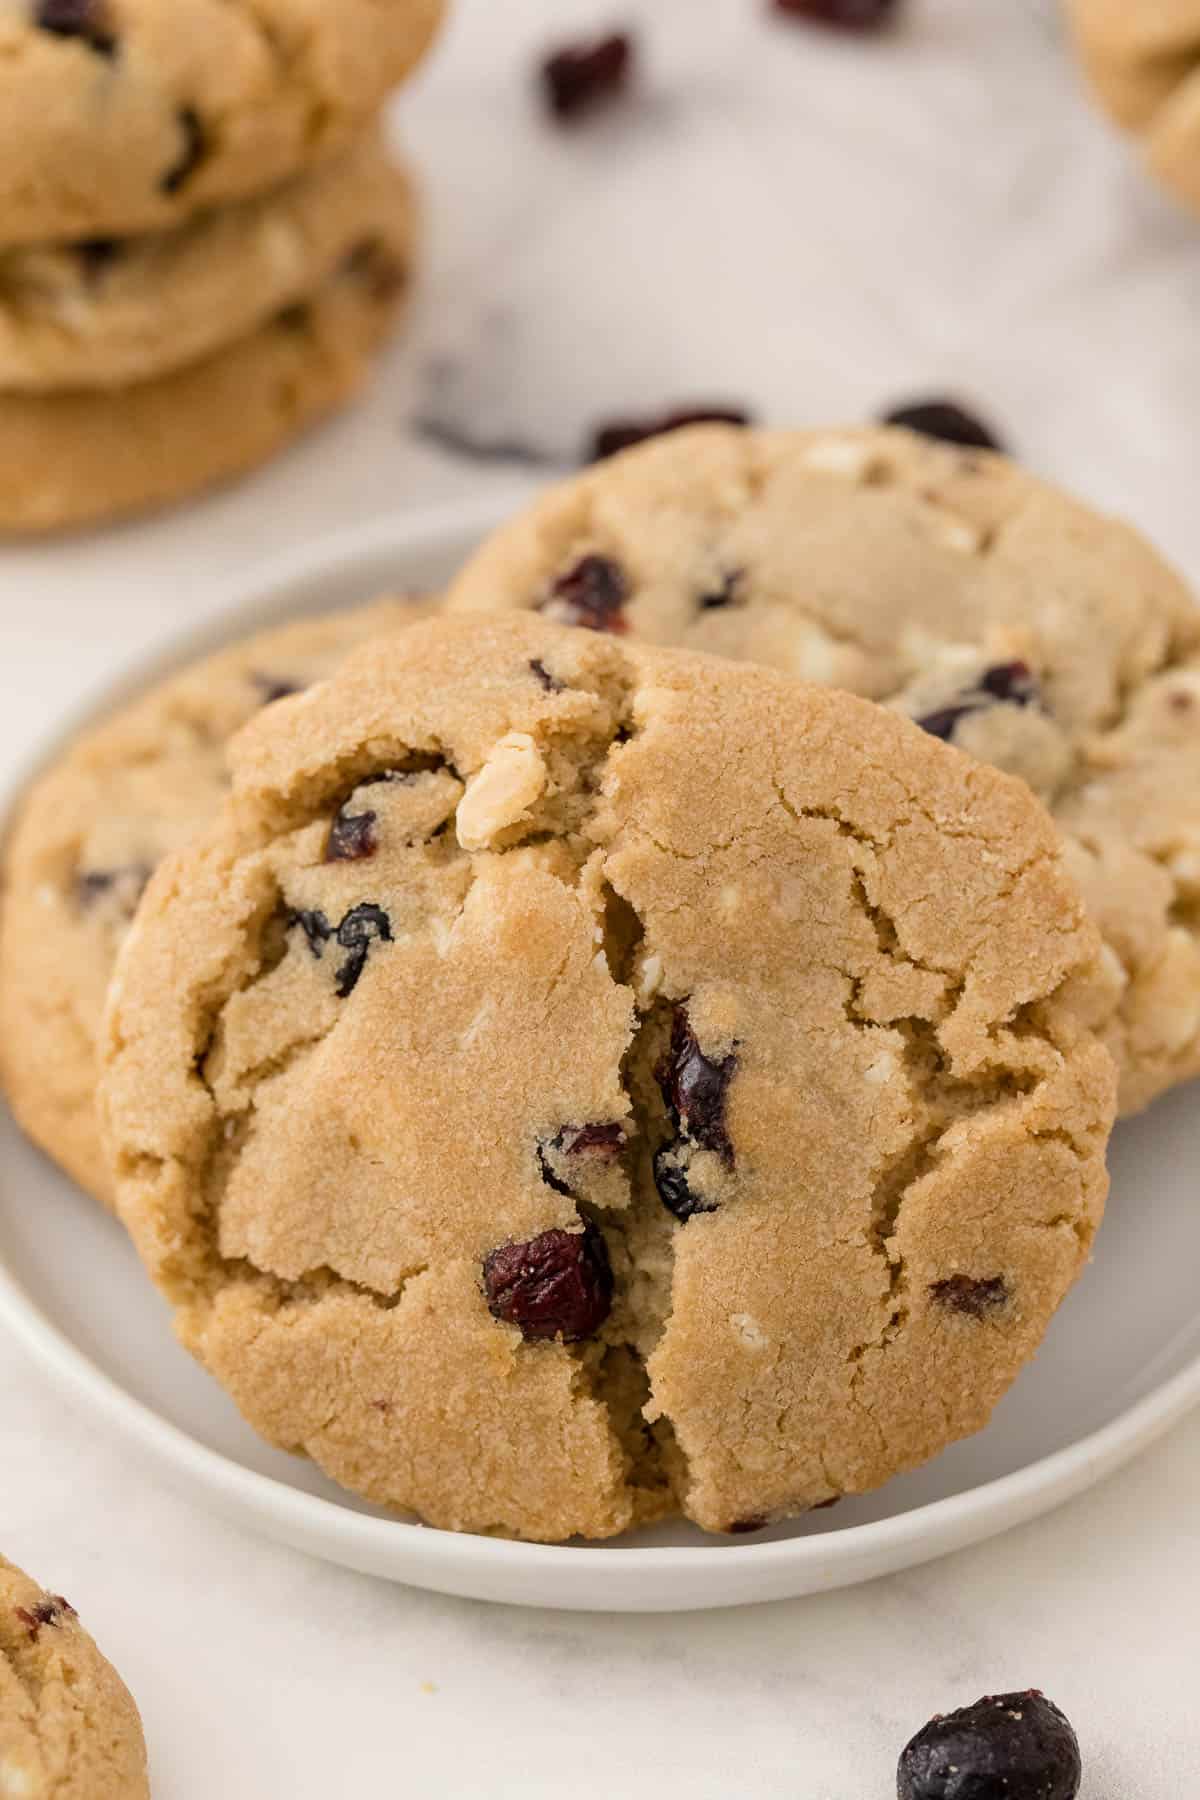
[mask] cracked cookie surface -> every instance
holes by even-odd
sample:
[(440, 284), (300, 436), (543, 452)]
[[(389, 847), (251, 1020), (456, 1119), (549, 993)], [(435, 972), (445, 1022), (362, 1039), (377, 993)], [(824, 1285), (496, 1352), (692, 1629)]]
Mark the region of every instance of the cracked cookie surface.
[(147, 1800), (150, 1792), (141, 1720), (130, 1694), (62, 1596), (44, 1590), (0, 1556), (0, 1795), (10, 1800)]
[(1114, 1065), (1086, 1025), (1098, 946), (1046, 815), (1023, 787), (868, 703), (765, 671), (516, 617), (430, 621), (352, 658), (332, 681), (261, 715), (233, 746), (234, 800), (212, 833), (159, 869), (117, 966), (106, 1027), (101, 1108), (123, 1216), (188, 1345), (269, 1440), (307, 1453), (347, 1488), (445, 1527), (542, 1538), (600, 1537), (677, 1510), (711, 1530), (744, 1529), (878, 1484), (983, 1424), (1084, 1263), (1103, 1205)]
[(0, 0), (0, 246), (161, 231), (214, 206), (263, 192), (346, 145), (426, 51), (442, 14), (441, 0), (172, 0), (71, 0)]
[(128, 238), (103, 238), (0, 252), (0, 392), (43, 392), (66, 388), (111, 388), (168, 374), (237, 341), (314, 292), (343, 264), (371, 257), (373, 247), (386, 243), (398, 270), (415, 237), (415, 200), (411, 181), (390, 160), (374, 132), (353, 148), (268, 196), (210, 213), (171, 232)]
[(1135, 0), (1067, 0), (1067, 13), (1084, 70), (1097, 97), (1114, 119), (1137, 139), (1152, 173), (1191, 208), (1200, 211), (1200, 3), (1196, 0), (1156, 0), (1151, 6)]
[(244, 474), (273, 455), (354, 397), (407, 299), (410, 271), (407, 219), (395, 218), (366, 254), (345, 260), (304, 301), (284, 309), (242, 339), (176, 371), (119, 390), (77, 389), (51, 393), (0, 394), (0, 536), (46, 533), (104, 522), (175, 503)]
[[(1063, 832), (1070, 865), (1106, 942), (1107, 1041), (1122, 1070), (1122, 1110), (1135, 1111), (1168, 1086), (1200, 1073), (1200, 617), (1181, 581), (1130, 528), (1096, 514), (999, 457), (892, 431), (768, 432), (709, 427), (680, 433), (620, 456), (551, 491), (491, 537), (450, 590), (451, 609), (523, 609), (637, 640), (682, 645), (764, 664), (888, 703), (936, 736), (1027, 781), (1051, 809)], [(592, 599), (600, 591), (611, 599), (601, 618)]]
[(111, 969), (144, 887), (158, 862), (211, 822), (227, 795), (225, 752), (229, 738), (267, 703), (326, 677), (350, 650), (372, 637), (402, 629), (432, 610), (432, 600), (393, 600), (326, 618), (304, 620), (258, 634), (174, 674), (73, 742), (34, 785), (21, 808), (5, 857), (3, 910), (0, 914), (0, 1078), (22, 1127), (83, 1186), (108, 1203), (110, 1194), (95, 1118), (96, 1044)]

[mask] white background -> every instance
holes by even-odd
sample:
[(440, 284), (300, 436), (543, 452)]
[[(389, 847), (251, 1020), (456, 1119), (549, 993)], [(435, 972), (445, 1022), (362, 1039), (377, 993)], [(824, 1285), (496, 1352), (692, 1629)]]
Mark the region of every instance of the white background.
[[(397, 125), (426, 176), (430, 241), (416, 317), (363, 407), (234, 492), (135, 528), (0, 552), (0, 773), (16, 764), (81, 694), (184, 625), (213, 614), (250, 561), (361, 519), (531, 478), (528, 468), (451, 456), (431, 446), (428, 426), (567, 463), (597, 418), (707, 397), (745, 403), (774, 423), (857, 419), (915, 393), (953, 388), (979, 404), (1025, 461), (1136, 519), (1200, 578), (1196, 443), (1200, 408), (1200, 225), (1176, 212), (1079, 97), (1052, 6), (1042, 0), (909, 0), (906, 28), (885, 45), (837, 40), (768, 18), (761, 0), (464, 0), (429, 70), (397, 107)], [(984, 1548), (843, 1596), (681, 1619), (588, 1618), (511, 1611), (422, 1596), (320, 1566), (227, 1529), (152, 1483), (105, 1433), (62, 1404), (14, 1347), (0, 1341), (0, 1549), (75, 1602), (136, 1693), (146, 1721), (159, 1800), (271, 1800), (275, 1796), (661, 1796), (887, 1800), (900, 1744), (931, 1713), (1009, 1686), (1043, 1685), (1077, 1721), (1089, 1760), (1083, 1800), (1179, 1800), (1199, 1790), (1200, 1418), (1088, 1498)], [(532, 67), (548, 40), (619, 19), (640, 22), (645, 68), (637, 100), (565, 135), (544, 127), (532, 97)]]

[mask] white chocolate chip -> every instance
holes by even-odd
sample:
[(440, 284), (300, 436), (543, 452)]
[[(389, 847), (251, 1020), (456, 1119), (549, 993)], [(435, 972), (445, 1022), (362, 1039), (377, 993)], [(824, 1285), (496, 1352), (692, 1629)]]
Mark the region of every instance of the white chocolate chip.
[(638, 976), (637, 993), (638, 1000), (644, 1005), (649, 1003), (657, 994), (661, 984), (663, 973), (662, 959), (656, 952), (643, 957)]
[(546, 788), (547, 768), (531, 736), (513, 731), (499, 741), (479, 771), (468, 782), (457, 811), (456, 828), (459, 845), (466, 850), (484, 849), (508, 828), (522, 821)]
[(745, 1347), (756, 1352), (761, 1352), (768, 1347), (769, 1339), (753, 1316), (746, 1313), (730, 1315), (730, 1323), (736, 1335)]
[(818, 439), (804, 449), (801, 459), (804, 465), (819, 472), (865, 481), (875, 464), (875, 453), (869, 444), (855, 439), (830, 437)]
[(964, 520), (945, 515), (938, 515), (931, 524), (931, 534), (938, 543), (947, 548), (965, 554), (976, 554), (983, 548), (984, 536), (981, 530)]
[(732, 913), (737, 911), (741, 903), (741, 890), (736, 884), (730, 884), (722, 887), (718, 896), (718, 903), (722, 911), (726, 913)]
[(871, 1085), (882, 1086), (892, 1079), (897, 1070), (896, 1058), (891, 1050), (882, 1050), (864, 1071), (864, 1079)]
[(7, 1759), (0, 1764), (0, 1797), (4, 1800), (27, 1800), (34, 1792), (32, 1777), (27, 1768), (22, 1768)]

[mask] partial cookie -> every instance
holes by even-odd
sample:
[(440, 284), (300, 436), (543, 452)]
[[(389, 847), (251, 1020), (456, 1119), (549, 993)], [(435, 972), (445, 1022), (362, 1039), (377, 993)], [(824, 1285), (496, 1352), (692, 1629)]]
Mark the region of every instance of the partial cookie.
[(74, 743), (26, 798), (6, 855), (0, 933), (0, 1078), (22, 1128), (83, 1186), (108, 1203), (111, 1198), (95, 1119), (96, 1045), (112, 965), (147, 880), (164, 855), (186, 843), (217, 814), (227, 790), (226, 743), (263, 705), (326, 677), (349, 650), (376, 635), (397, 631), (426, 615), (435, 602), (397, 599), (319, 620), (303, 620), (257, 635), (176, 674)]
[(142, 1724), (132, 1697), (83, 1627), (67, 1599), (45, 1591), (0, 1556), (0, 1794), (7, 1800), (147, 1800), (150, 1792)]
[(1113, 1063), (1085, 1025), (1098, 938), (1065, 871), (1054, 826), (1023, 785), (949, 749), (892, 712), (773, 673), (512, 618), (430, 621), (353, 657), (333, 681), (267, 711), (233, 745), (234, 802), (212, 834), (164, 864), (149, 888), (112, 980), (100, 1104), (124, 1217), (189, 1346), (269, 1440), (309, 1454), (346, 1487), (444, 1527), (552, 1539), (605, 1536), (677, 1508), (709, 1530), (743, 1530), (876, 1485), (984, 1424), (1086, 1260), (1105, 1197), (1104, 1145), (1114, 1106)]
[(117, 387), (168, 374), (244, 338), (282, 311), (307, 299), (347, 261), (370, 257), (383, 245), (394, 260), (410, 255), (416, 234), (414, 193), (409, 179), (392, 164), (374, 132), (352, 150), (265, 197), (209, 213), (169, 233), (0, 251), (0, 393)]
[(465, 609), (533, 608), (561, 621), (755, 661), (879, 699), (916, 718), (930, 732), (1027, 780), (1049, 805), (1067, 837), (1069, 859), (1107, 942), (1111, 1016), (1106, 1036), (1123, 1072), (1122, 1109), (1137, 1110), (1165, 1088), (1200, 1072), (1200, 618), (1184, 585), (1140, 537), (997, 457), (893, 431), (755, 432), (708, 428), (664, 437), (558, 486), (494, 535), (463, 572), (447, 603)]
[(238, 343), (170, 375), (110, 392), (79, 390), (49, 395), (0, 395), (0, 535), (44, 533), (110, 520), (176, 502), (246, 473), (353, 398), (366, 376), (372, 356), (395, 321), (408, 288), (408, 249), (376, 243), (348, 261), (306, 301), (288, 309)]
[(424, 53), (439, 23), (443, 0), (172, 0), (0, 0), (0, 246), (168, 229), (204, 209), (263, 192), (348, 144)]
[(1080, 56), (1095, 93), (1114, 119), (1139, 139), (1153, 173), (1190, 206), (1200, 209), (1200, 0), (1065, 0)]

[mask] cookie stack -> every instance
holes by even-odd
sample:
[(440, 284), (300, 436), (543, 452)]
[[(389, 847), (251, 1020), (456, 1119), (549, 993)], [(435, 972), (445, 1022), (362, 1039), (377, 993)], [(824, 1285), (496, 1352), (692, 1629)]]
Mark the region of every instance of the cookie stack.
[(34, 1137), (121, 1214), (186, 1343), (267, 1440), (308, 1454), (347, 1489), (438, 1526), (548, 1540), (606, 1536), (667, 1515), (738, 1534), (875, 1487), (984, 1425), (1086, 1264), (1105, 1204), (1105, 1146), (1115, 1114), (1200, 1071), (1200, 617), (1181, 583), (1140, 538), (991, 455), (890, 430), (771, 433), (705, 426), (631, 450), (550, 493), (485, 544), (439, 606), (397, 602), (259, 638), (179, 675), (74, 746), (29, 796), (9, 851), (0, 956), (0, 1057), (13, 1108)]
[(1067, 13), (1080, 59), (1094, 93), (1106, 111), (1137, 140), (1154, 175), (1192, 210), (1200, 210), (1200, 0), (1169, 0), (1157, 5), (1138, 4), (1136, 0), (1067, 0)]
[(49, 531), (164, 504), (249, 469), (352, 394), (403, 301), (413, 257), (415, 222), (412, 183), (385, 152), (376, 116), (387, 93), (420, 59), (439, 21), (441, 0), (277, 0), (268, 8), (206, 0), (31, 0), (30, 6), (0, 10), (0, 532)]

